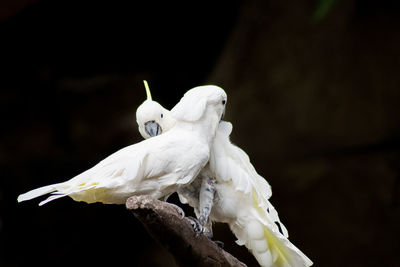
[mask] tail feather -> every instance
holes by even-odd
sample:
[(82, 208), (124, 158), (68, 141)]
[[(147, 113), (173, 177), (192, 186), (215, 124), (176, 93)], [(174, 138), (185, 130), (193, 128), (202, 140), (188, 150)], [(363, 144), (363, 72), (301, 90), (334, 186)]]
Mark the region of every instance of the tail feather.
[(47, 185), (49, 186), (44, 186), (27, 192), (18, 196), (17, 201), (20, 202), (30, 200), (37, 197), (50, 193), (51, 193), (57, 190), (55, 186), (56, 185)]
[(274, 266), (286, 267), (295, 266), (312, 266), (312, 261), (285, 237), (279, 233), (274, 230), (269, 230), (267, 226), (263, 226), (264, 228), (264, 235), (269, 245), (271, 252), (276, 255), (274, 261)]
[(50, 196), (45, 200), (40, 202), (39, 205), (40, 206), (41, 206), (49, 202), (59, 198), (67, 196), (64, 194), (55, 194)]
[(231, 225), (232, 230), (238, 239), (237, 243), (240, 245), (245, 245), (252, 253), (261, 266), (274, 267), (304, 267), (312, 265), (312, 261), (296, 247), (283, 235), (274, 229), (265, 225), (258, 219), (254, 218), (247, 222), (244, 228), (238, 225)]

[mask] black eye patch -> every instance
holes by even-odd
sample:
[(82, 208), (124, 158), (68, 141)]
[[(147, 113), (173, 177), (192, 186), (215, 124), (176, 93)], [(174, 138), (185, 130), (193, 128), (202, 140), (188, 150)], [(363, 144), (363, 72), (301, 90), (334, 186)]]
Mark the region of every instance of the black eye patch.
[(163, 114), (161, 114), (161, 118), (163, 118)]

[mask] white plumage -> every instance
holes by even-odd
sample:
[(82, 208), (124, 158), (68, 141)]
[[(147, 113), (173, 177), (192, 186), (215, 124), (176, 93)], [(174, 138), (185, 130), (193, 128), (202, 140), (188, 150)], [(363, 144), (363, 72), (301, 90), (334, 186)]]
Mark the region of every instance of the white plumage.
[(261, 266), (308, 266), (312, 265), (311, 260), (305, 255), (288, 240), (288, 231), (281, 222), (275, 209), (268, 200), (271, 195), (270, 187), (263, 177), (257, 174), (246, 153), (236, 146), (230, 143), (229, 138), (232, 127), (230, 123), (226, 122), (221, 122), (215, 138), (211, 153), (210, 162), (210, 169), (215, 175), (217, 181), (216, 185), (216, 199), (210, 215), (211, 220), (215, 221), (228, 223), (232, 231), (238, 239), (237, 243), (240, 245), (245, 245), (253, 254)]
[[(17, 197), (19, 202), (32, 199), (45, 194), (52, 193), (48, 198), (40, 203), (40, 205), (64, 196), (69, 196), (77, 201), (83, 201), (88, 203), (99, 202), (110, 204), (124, 204), (127, 198), (133, 195), (139, 195), (146, 194), (158, 198), (164, 197), (178, 190), (178, 188), (192, 182), (209, 160), (210, 149), (220, 118), (224, 111), (223, 101), (226, 101), (226, 94), (221, 88), (214, 86), (200, 89), (196, 88), (188, 91), (174, 109), (175, 127), (168, 132), (164, 134), (121, 149), (108, 157), (90, 169), (65, 182), (45, 186), (28, 192)], [(196, 114), (188, 118), (186, 114)]]
[[(288, 240), (288, 231), (281, 222), (275, 209), (268, 200), (272, 194), (270, 186), (264, 178), (258, 175), (245, 152), (230, 142), (229, 137), (233, 126), (228, 122), (221, 121), (218, 128), (211, 151), (209, 163), (192, 184), (195, 189), (194, 198), (187, 195), (179, 195), (181, 201), (194, 207), (197, 217), (199, 213), (200, 180), (211, 174), (216, 180), (214, 201), (209, 218), (215, 222), (227, 222), (232, 231), (238, 239), (237, 244), (246, 246), (253, 254), (261, 266), (311, 266), (313, 262)], [(154, 101), (147, 99), (140, 108), (148, 112), (136, 112), (138, 124), (153, 120), (155, 116), (159, 116), (159, 111), (151, 112), (153, 105), (149, 104)], [(157, 103), (164, 114), (165, 120), (158, 121), (165, 134), (173, 126), (174, 115), (169, 113)], [(151, 136), (142, 135), (145, 139)]]

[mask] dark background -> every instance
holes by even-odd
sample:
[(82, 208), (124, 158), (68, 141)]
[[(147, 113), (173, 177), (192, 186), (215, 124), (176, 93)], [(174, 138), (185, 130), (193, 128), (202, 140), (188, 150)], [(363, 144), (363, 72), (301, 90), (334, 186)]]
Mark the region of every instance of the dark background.
[[(143, 227), (123, 206), (77, 203), (66, 197), (38, 208), (38, 200), (17, 204), (16, 196), (33, 188), (66, 180), (87, 169), (118, 149), (141, 140), (135, 121), (135, 110), (145, 97), (142, 79), (148, 79), (154, 99), (171, 109), (186, 90), (198, 85), (212, 83), (223, 87), (229, 96), (226, 117), (234, 126), (232, 140), (247, 152), (258, 172), (267, 178), (273, 189), (272, 201), (290, 234), (290, 240), (315, 262), (315, 266), (400, 266), (400, 100), (400, 4), (396, 1), (358, 0), (282, 1), (278, 0), (155, 2), (151, 1), (101, 3), (78, 1), (2, 1), (0, 8), (0, 96), (1, 121), (0, 166), (0, 266), (174, 266), (171, 257), (147, 235)], [(255, 266), (255, 261), (245, 248), (237, 246), (227, 226), (217, 224), (214, 237), (225, 242), (226, 249), (250, 266)]]

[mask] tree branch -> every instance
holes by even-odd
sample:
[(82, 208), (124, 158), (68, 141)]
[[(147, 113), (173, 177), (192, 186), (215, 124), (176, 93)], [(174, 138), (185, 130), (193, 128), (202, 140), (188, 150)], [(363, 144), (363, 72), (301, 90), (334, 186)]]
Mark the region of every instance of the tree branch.
[(234, 266), (247, 267), (242, 263), (233, 256), (221, 248), (201, 233), (197, 238), (193, 228), (188, 220), (182, 218), (176, 209), (172, 206), (165, 202), (157, 200), (149, 196), (134, 196), (129, 198), (126, 203), (127, 209), (131, 211), (139, 221), (141, 221), (151, 236), (164, 246), (174, 257), (179, 266), (190, 266), (203, 267), (208, 266)]

